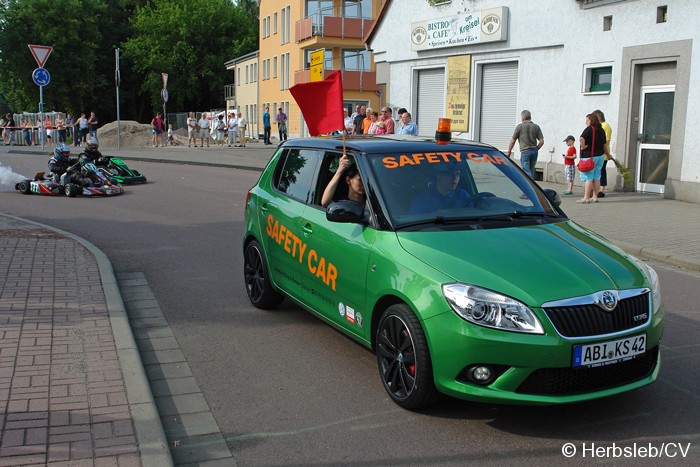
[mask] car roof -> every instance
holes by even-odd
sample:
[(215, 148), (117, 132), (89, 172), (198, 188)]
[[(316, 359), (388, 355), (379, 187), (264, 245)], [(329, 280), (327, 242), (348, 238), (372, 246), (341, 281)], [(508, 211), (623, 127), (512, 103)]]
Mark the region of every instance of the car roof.
[[(393, 135), (360, 135), (347, 137), (345, 142), (346, 150), (353, 151), (371, 153), (422, 152), (433, 152), (479, 150), (494, 150), (494, 146), (465, 139), (454, 139), (445, 145), (438, 145), (434, 138), (409, 135)], [(317, 137), (289, 140), (283, 143), (283, 147), (301, 147), (331, 150), (343, 150), (343, 139), (340, 135), (336, 137)]]

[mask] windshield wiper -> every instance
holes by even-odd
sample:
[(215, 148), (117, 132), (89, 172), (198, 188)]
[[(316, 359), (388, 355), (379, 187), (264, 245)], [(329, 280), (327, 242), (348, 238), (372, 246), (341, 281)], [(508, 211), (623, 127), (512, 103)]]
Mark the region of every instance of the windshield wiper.
[(438, 216), (431, 218), (401, 224), (396, 227), (397, 230), (407, 228), (424, 225), (443, 225), (461, 223), (483, 223), (493, 221), (510, 222), (516, 219), (520, 219), (532, 217), (537, 218), (563, 218), (558, 214), (550, 214), (542, 212), (535, 212), (513, 211), (514, 212), (475, 216), (451, 217)]

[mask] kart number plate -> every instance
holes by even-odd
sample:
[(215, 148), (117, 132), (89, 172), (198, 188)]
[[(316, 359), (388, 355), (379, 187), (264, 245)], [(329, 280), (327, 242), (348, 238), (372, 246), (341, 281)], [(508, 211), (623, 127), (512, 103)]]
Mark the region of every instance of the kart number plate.
[(632, 359), (646, 352), (646, 334), (643, 334), (617, 340), (585, 345), (578, 345), (573, 347), (573, 368), (586, 367), (594, 367), (612, 364)]

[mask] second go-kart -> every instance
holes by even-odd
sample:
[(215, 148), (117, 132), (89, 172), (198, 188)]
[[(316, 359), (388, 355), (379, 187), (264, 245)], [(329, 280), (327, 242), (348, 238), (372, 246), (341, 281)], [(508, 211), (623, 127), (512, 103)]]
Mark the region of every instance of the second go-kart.
[[(116, 184), (112, 182), (91, 162), (80, 164), (76, 164), (67, 172), (63, 174), (58, 182), (50, 175), (46, 177), (44, 172), (38, 172), (33, 179), (23, 180), (15, 185), (15, 189), (24, 194), (59, 195), (64, 194), (69, 197), (74, 197), (79, 195), (86, 196), (111, 196), (123, 193), (124, 189), (120, 184)], [(80, 171), (81, 179), (85, 181), (84, 185), (72, 182), (69, 174), (73, 171)]]
[(97, 166), (109, 180), (115, 183), (125, 185), (145, 183), (147, 182), (146, 177), (138, 171), (130, 169), (122, 159), (111, 156), (102, 156), (97, 162)]

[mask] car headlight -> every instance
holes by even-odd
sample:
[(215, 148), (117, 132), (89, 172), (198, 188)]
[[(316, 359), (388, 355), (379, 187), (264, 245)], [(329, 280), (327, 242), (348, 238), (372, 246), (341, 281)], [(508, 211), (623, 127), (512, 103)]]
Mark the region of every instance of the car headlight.
[(503, 330), (535, 334), (544, 334), (544, 331), (538, 319), (528, 307), (517, 301), (492, 291), (467, 284), (455, 283), (442, 285), (443, 295), (453, 310), (462, 318), (477, 325)]
[(661, 294), (659, 280), (658, 275), (654, 269), (650, 266), (645, 263), (643, 263), (646, 268), (648, 272), (649, 279), (651, 283), (652, 301), (652, 306), (653, 314), (656, 314), (660, 308), (661, 304)]

